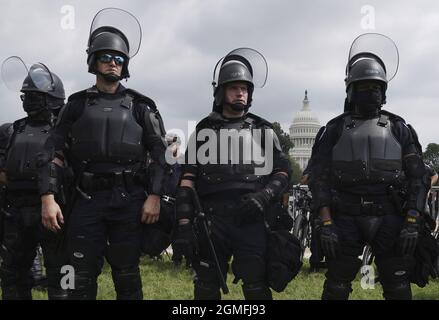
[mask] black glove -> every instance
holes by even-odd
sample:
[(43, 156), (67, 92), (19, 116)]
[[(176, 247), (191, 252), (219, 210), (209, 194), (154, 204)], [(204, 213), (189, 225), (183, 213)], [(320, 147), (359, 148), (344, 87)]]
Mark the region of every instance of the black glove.
[(191, 223), (187, 223), (178, 226), (176, 232), (173, 244), (172, 246), (173, 250), (173, 261), (181, 261), (182, 257), (184, 256), (188, 262), (193, 259), (195, 253), (195, 249), (196, 241), (194, 232), (193, 227)]
[(330, 220), (322, 221), (320, 229), (320, 233), (321, 243), (323, 253), (327, 258), (334, 259), (336, 258), (340, 247), (338, 235), (334, 224), (331, 219)]
[(404, 225), (400, 233), (400, 250), (403, 255), (413, 255), (415, 251), (419, 234), (420, 228), (420, 221), (421, 219), (419, 213), (415, 210), (409, 210), (406, 216)]
[(269, 206), (270, 198), (269, 194), (264, 189), (258, 192), (245, 194), (241, 199), (238, 207), (238, 211), (240, 218), (240, 224), (245, 222), (256, 221), (262, 220), (264, 213)]

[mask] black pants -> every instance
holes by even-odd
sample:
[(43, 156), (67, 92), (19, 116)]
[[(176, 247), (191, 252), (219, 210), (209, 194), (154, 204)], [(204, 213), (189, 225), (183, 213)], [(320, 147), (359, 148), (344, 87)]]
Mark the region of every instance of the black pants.
[(75, 288), (69, 292), (70, 299), (96, 299), (97, 289), (97, 278), (101, 272), (105, 257), (111, 266), (114, 285), (118, 299), (143, 299), (142, 286), (139, 269), (141, 230), (141, 210), (145, 200), (143, 188), (139, 187), (128, 193), (130, 197), (122, 202), (115, 198), (119, 196), (117, 190), (104, 190), (90, 193), (92, 200), (87, 200), (79, 196), (73, 208), (68, 229), (68, 250), (70, 262), (75, 270)]
[[(226, 277), (230, 261), (233, 255), (232, 270), (236, 278), (243, 281), (243, 292), (246, 299), (271, 299), (271, 292), (267, 285), (266, 274), (266, 247), (267, 237), (264, 223), (262, 219), (242, 225), (237, 225), (237, 199), (229, 199), (222, 198), (211, 201), (203, 201), (203, 206), (208, 218), (212, 241), (215, 248), (223, 275)], [(220, 283), (206, 237), (198, 224), (198, 242), (199, 254), (193, 265), (196, 272), (195, 289), (194, 293), (195, 299), (220, 299)]]
[(57, 239), (56, 235), (42, 226), (41, 219), (41, 205), (29, 207), (14, 207), (12, 204), (7, 210), (4, 219), (4, 238), (1, 253), (3, 259), (0, 270), (2, 293), (2, 299), (18, 299), (22, 300), (32, 299), (31, 289), (32, 289), (32, 279), (30, 272), (36, 253), (36, 249), (39, 243), (42, 247), (48, 282), (48, 293), (49, 299), (67, 299), (67, 292), (60, 287), (62, 274), (60, 272), (62, 266), (67, 264), (67, 257), (65, 252), (57, 251)]
[[(383, 287), (383, 294), (385, 299), (411, 299), (411, 291), (409, 278), (414, 258), (401, 255), (398, 250), (399, 240), (399, 235), (402, 228), (404, 218), (400, 215), (392, 214), (386, 214), (381, 216), (378, 228), (374, 237), (369, 243), (375, 256), (375, 263), (377, 267), (381, 283)], [(367, 218), (360, 215), (335, 214), (333, 218), (339, 236), (339, 240), (341, 247), (341, 251), (336, 259), (329, 259), (323, 295), (322, 299), (347, 299), (351, 291), (351, 284), (360, 268), (362, 262), (357, 258), (361, 255), (366, 242), (366, 238), (370, 237), (365, 230), (362, 220)]]

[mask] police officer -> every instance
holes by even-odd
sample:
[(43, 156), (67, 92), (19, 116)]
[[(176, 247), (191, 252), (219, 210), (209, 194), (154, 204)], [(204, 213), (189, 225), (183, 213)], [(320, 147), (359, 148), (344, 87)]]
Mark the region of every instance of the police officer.
[[(268, 172), (258, 173), (257, 168), (258, 164), (253, 159), (246, 164), (241, 160), (246, 154), (243, 144), (239, 144), (240, 161), (234, 162), (228, 150), (229, 145), (216, 151), (217, 142), (220, 146), (221, 134), (234, 132), (240, 135), (248, 133), (254, 140), (256, 129), (273, 133), (271, 123), (247, 111), (252, 105), (254, 86), (263, 86), (266, 78), (265, 60), (256, 50), (239, 48), (231, 52), (218, 63), (215, 71), (213, 112), (199, 122), (196, 128), (196, 137), (208, 135), (214, 147), (207, 151), (210, 160), (201, 159), (191, 162), (191, 156), (196, 155), (195, 150), (191, 150), (191, 139), (186, 154), (186, 163), (183, 170), (181, 183), (177, 193), (177, 211), (178, 227), (174, 249), (190, 256), (193, 248), (197, 248), (193, 266), (196, 273), (194, 284), (194, 299), (221, 299), (219, 275), (216, 270), (213, 255), (209, 248), (206, 234), (198, 231), (196, 242), (193, 235), (192, 223), (197, 231), (201, 228), (194, 208), (193, 187), (198, 194), (210, 225), (210, 236), (218, 258), (222, 276), (226, 276), (230, 260), (233, 254), (232, 269), (236, 280), (242, 279), (242, 288), (245, 299), (272, 299), (266, 273), (267, 237), (264, 221), (264, 214), (272, 203), (280, 197), (287, 187), (290, 174), (289, 161), (282, 152), (278, 140), (271, 135), (270, 146), (268, 139), (260, 145), (266, 152), (265, 163), (270, 156), (273, 164)], [(197, 151), (206, 146), (199, 143), (195, 146)], [(230, 156), (226, 159), (221, 159), (225, 154)]]
[(4, 239), (1, 251), (3, 261), (0, 268), (2, 296), (5, 300), (16, 299), (31, 300), (32, 277), (30, 273), (36, 254), (37, 245), (41, 243), (44, 256), (46, 271), (48, 278), (48, 299), (66, 299), (67, 295), (65, 290), (60, 287), (61, 274), (60, 269), (66, 262), (66, 257), (56, 250), (56, 235), (42, 227), (41, 220), (41, 202), (38, 190), (38, 159), (37, 155), (44, 149), (44, 145), (48, 138), (50, 129), (54, 126), (56, 118), (60, 109), (64, 104), (65, 95), (63, 85), (59, 77), (50, 71), (42, 64), (34, 64), (31, 68), (23, 83), (21, 91), (24, 111), (28, 114), (25, 118), (15, 121), (13, 125), (5, 129), (10, 135), (5, 146), (6, 139), (2, 139), (1, 152), (1, 170), (5, 173), (7, 191), (5, 205), (3, 209), (4, 219)]
[[(108, 8), (100, 11), (94, 18), (89, 39), (87, 64), (89, 72), (96, 75), (96, 84), (90, 88), (71, 95), (47, 144), (47, 162), (41, 169), (42, 183), (40, 189), (43, 201), (43, 224), (50, 230), (59, 231), (68, 218), (67, 234), (68, 252), (71, 264), (75, 270), (75, 288), (70, 291), (71, 299), (96, 299), (97, 289), (97, 278), (100, 273), (105, 256), (111, 267), (117, 299), (143, 299), (143, 294), (139, 266), (142, 223), (152, 224), (158, 222), (160, 210), (160, 199), (166, 174), (164, 126), (157, 108), (153, 100), (120, 84), (121, 80), (129, 77), (129, 61), (137, 52), (140, 46), (141, 26), (134, 16), (122, 9)], [(55, 166), (65, 158), (72, 164), (75, 175), (76, 198), (71, 201), (71, 212), (65, 211), (70, 217), (65, 217), (54, 200), (53, 181), (57, 181)], [(153, 161), (151, 183), (146, 183), (145, 172), (145, 161), (148, 151)], [(108, 25), (108, 21), (113, 21), (115, 25)], [(126, 28), (131, 25), (138, 28)]]
[[(421, 225), (421, 214), (425, 202), (426, 190), (423, 178), (425, 171), (422, 156), (417, 147), (418, 143), (412, 131), (401, 117), (381, 109), (386, 100), (386, 91), (388, 82), (396, 72), (394, 60), (378, 56), (378, 52), (384, 52), (370, 45), (384, 43), (396, 51), (393, 57), (398, 57), (396, 47), (389, 38), (378, 34), (364, 34), (356, 39), (352, 45), (347, 68), (346, 88), (348, 111), (328, 122), (316, 149), (311, 182), (314, 203), (322, 221), (321, 232), (322, 249), (328, 260), (328, 270), (321, 299), (347, 299), (352, 290), (351, 285), (361, 265), (359, 257), (366, 242), (370, 244), (375, 256), (385, 299), (411, 299), (412, 295), (409, 278), (413, 264), (413, 254)], [(406, 182), (408, 186), (408, 192), (403, 200), (398, 192)]]

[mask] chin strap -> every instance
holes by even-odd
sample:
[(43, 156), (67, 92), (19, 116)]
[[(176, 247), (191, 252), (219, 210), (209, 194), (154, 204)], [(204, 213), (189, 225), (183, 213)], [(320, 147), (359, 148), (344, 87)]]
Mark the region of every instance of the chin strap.
[(124, 79), (120, 76), (115, 75), (110, 73), (111, 74), (105, 74), (101, 72), (97, 71), (96, 70), (96, 74), (100, 75), (107, 81), (111, 83), (114, 83), (122, 80)]

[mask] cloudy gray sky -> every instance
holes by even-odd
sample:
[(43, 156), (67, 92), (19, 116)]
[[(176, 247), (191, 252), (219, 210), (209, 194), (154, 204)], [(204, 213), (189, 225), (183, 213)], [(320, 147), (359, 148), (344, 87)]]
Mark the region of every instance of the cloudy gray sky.
[[(91, 21), (96, 12), (105, 7), (118, 7), (128, 10), (137, 16), (143, 28), (143, 42), (139, 53), (130, 63), (131, 76), (127, 85), (144, 93), (156, 101), (164, 119), (167, 129), (176, 128), (187, 129), (187, 120), (199, 120), (210, 111), (212, 103), (212, 71), (217, 60), (236, 47), (252, 47), (264, 54), (268, 62), (270, 71), (266, 87), (255, 91), (252, 111), (272, 121), (279, 121), (286, 130), (300, 108), (305, 89), (308, 89), (312, 108), (323, 124), (342, 111), (345, 94), (343, 78), (350, 44), (357, 35), (366, 32), (378, 32), (390, 36), (398, 45), (400, 56), (400, 71), (389, 86), (387, 109), (402, 116), (417, 129), (423, 147), (432, 142), (439, 143), (438, 103), (439, 99), (439, 1), (325, 1), (239, 0), (84, 1), (36, 0), (31, 2), (22, 0), (1, 0), (0, 39), (0, 60), (12, 55), (20, 55), (29, 64), (40, 61), (45, 63), (62, 78), (68, 95), (93, 84), (94, 78), (87, 71), (85, 50)], [(13, 93), (0, 84), (0, 123), (9, 122), (23, 116), (18, 93)], [(74, 29), (67, 29), (62, 27), (66, 4), (74, 9)], [(365, 23), (370, 21), (370, 11), (362, 13), (363, 6), (372, 6), (374, 10), (375, 29), (364, 29)]]

